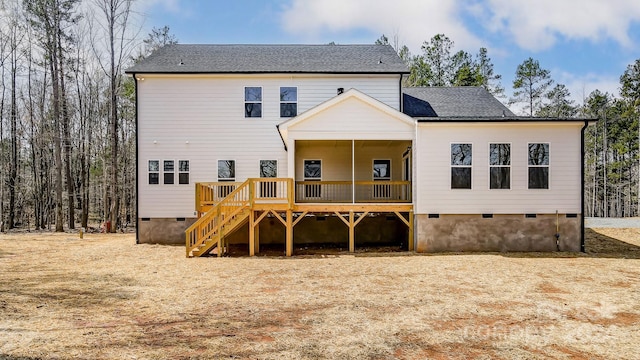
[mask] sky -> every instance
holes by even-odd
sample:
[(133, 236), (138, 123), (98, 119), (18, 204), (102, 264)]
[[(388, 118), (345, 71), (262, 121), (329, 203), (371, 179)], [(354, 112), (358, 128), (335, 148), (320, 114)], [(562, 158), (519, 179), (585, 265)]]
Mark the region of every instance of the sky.
[(189, 44), (205, 43), (218, 44), (325, 44), (333, 41), (338, 44), (371, 44), (384, 33), (391, 41), (396, 37), (400, 45), (407, 45), (412, 54), (421, 54), (421, 44), (440, 32), (455, 42), (455, 51), (463, 50), (475, 55), (480, 47), (487, 48), (496, 73), (502, 75), (502, 85), (510, 96), (516, 67), (529, 57), (539, 61), (542, 68), (549, 70), (554, 81), (566, 85), (578, 105), (594, 89), (615, 95), (619, 94), (619, 79), (629, 64), (640, 58), (640, 0), (327, 0), (138, 0), (136, 6), (142, 22), (142, 31), (145, 35), (154, 27), (168, 26), (180, 43)]

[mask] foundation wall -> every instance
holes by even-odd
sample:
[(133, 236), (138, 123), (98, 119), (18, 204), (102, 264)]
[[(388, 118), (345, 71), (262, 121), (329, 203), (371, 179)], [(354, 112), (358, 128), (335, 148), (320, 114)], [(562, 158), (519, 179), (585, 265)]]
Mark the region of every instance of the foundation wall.
[[(491, 218), (484, 218), (481, 214), (471, 215), (441, 215), (437, 218), (424, 214), (418, 214), (415, 218), (415, 230), (417, 241), (416, 248), (417, 252), (442, 252), (487, 251), (495, 252), (518, 251), (533, 251), (548, 252), (557, 251), (556, 240), (556, 214), (537, 214), (535, 218), (527, 217), (523, 214), (505, 215), (495, 215)], [(580, 251), (581, 235), (581, 221), (580, 214), (575, 217), (568, 217), (564, 214), (559, 214), (558, 218), (559, 228), (559, 246), (561, 251), (569, 251), (576, 252)]]
[[(294, 227), (294, 244), (331, 243), (348, 245), (348, 226), (335, 216), (327, 216), (323, 217), (307, 216)], [(365, 218), (355, 227), (355, 236), (356, 244), (399, 243), (406, 246), (408, 233), (406, 225), (394, 216), (377, 215), (379, 216)], [(185, 245), (185, 230), (198, 219), (188, 218), (178, 221), (174, 218), (151, 218), (144, 221), (138, 218), (139, 234), (139, 243), (148, 243), (172, 245)], [(260, 244), (285, 244), (285, 227), (278, 219), (271, 217), (266, 217), (259, 223), (259, 236)], [(248, 244), (249, 234), (248, 225), (245, 224), (228, 237), (230, 244)]]
[(144, 220), (139, 218), (137, 223), (138, 225), (138, 242), (141, 243), (162, 244), (169, 245), (185, 245), (185, 230), (198, 219), (196, 218), (184, 218), (184, 220), (175, 218), (149, 218)]

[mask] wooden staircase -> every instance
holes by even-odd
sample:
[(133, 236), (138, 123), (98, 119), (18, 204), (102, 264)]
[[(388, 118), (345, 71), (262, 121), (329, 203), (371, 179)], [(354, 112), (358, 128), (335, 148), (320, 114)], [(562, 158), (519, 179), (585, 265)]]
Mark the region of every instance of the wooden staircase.
[(209, 210), (185, 231), (186, 235), (186, 257), (202, 256), (212, 252), (217, 253), (218, 257), (222, 256), (228, 251), (228, 245), (226, 237), (248, 221), (249, 216), (251, 213), (251, 197), (249, 196), (250, 184), (250, 180), (246, 180), (227, 196)]
[(293, 203), (293, 179), (273, 178), (251, 178), (242, 183), (221, 183), (216, 185), (226, 191), (233, 189), (226, 197), (216, 197), (223, 191), (207, 192), (209, 184), (196, 184), (196, 210), (199, 214), (206, 210), (202, 216), (185, 231), (186, 237), (186, 257), (195, 257), (215, 253), (219, 258), (228, 252), (228, 236), (248, 222), (257, 204), (262, 210), (268, 209), (272, 206), (285, 204), (289, 209)]

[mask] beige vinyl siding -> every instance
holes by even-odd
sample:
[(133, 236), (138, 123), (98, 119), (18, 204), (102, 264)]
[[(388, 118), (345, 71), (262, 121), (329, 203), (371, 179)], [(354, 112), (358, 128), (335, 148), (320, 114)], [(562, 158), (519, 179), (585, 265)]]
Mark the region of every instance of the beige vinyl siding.
[[(417, 202), (416, 213), (467, 214), (494, 213), (498, 214), (553, 213), (557, 210), (561, 213), (580, 213), (580, 163), (581, 159), (580, 140), (581, 123), (575, 122), (562, 124), (546, 122), (539, 123), (496, 123), (490, 124), (466, 123), (462, 124), (448, 123), (435, 124), (431, 123), (419, 124), (416, 154), (416, 188)], [(489, 189), (489, 143), (511, 143), (511, 189)], [(472, 156), (472, 189), (450, 189), (450, 151), (452, 143), (473, 143)], [(550, 164), (549, 189), (528, 189), (528, 143), (550, 143)]]
[(352, 138), (393, 139), (413, 137), (413, 126), (400, 121), (356, 98), (349, 98), (296, 125), (289, 131), (292, 138), (322, 139), (333, 138), (345, 139)]
[[(280, 117), (280, 103), (279, 94), (281, 86), (296, 86), (298, 90), (298, 114), (336, 95), (336, 89), (341, 86), (346, 90), (353, 87), (395, 108), (399, 107), (398, 75), (362, 76), (339, 76), (241, 75), (202, 76), (194, 75), (151, 75), (137, 74), (138, 79), (139, 133), (138, 137), (139, 155), (139, 217), (194, 217), (194, 191), (196, 182), (217, 181), (217, 160), (236, 160), (236, 181), (243, 181), (250, 177), (259, 177), (259, 160), (264, 159), (278, 160), (278, 175), (287, 178), (287, 154), (275, 125), (287, 120)], [(148, 160), (190, 160), (190, 185), (173, 185), (162, 185), (162, 170), (159, 185), (148, 185)], [(262, 118), (244, 118), (244, 90), (245, 86), (262, 86)]]

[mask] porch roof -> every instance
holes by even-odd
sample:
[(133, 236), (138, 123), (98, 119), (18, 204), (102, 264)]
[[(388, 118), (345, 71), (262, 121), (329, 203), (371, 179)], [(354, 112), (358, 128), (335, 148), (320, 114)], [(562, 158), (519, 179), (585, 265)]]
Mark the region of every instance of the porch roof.
[(285, 146), (290, 139), (309, 140), (412, 140), (415, 132), (415, 120), (409, 116), (355, 89), (351, 89), (318, 105), (293, 118), (286, 120), (277, 126)]

